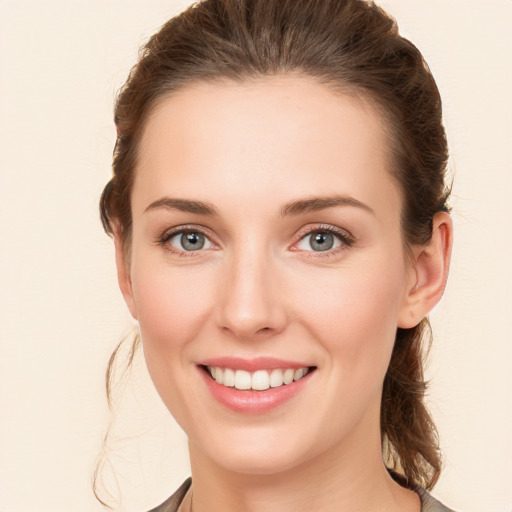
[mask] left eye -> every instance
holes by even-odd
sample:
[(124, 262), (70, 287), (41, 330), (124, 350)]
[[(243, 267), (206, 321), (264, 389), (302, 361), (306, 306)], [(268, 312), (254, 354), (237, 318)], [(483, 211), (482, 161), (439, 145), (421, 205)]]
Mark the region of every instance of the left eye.
[(342, 241), (339, 235), (323, 230), (318, 230), (310, 233), (301, 239), (297, 245), (300, 250), (320, 252), (328, 251), (332, 249), (336, 249), (342, 245)]
[(202, 249), (208, 249), (213, 246), (210, 240), (202, 233), (195, 231), (182, 232), (184, 231), (173, 234), (168, 240), (169, 244), (176, 249), (187, 252), (198, 251)]

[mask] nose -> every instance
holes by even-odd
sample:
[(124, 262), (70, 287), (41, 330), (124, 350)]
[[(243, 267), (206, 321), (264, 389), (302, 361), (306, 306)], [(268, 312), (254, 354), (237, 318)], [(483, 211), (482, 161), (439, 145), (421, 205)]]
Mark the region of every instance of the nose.
[(267, 254), (258, 254), (254, 248), (236, 256), (227, 264), (227, 268), (223, 282), (219, 284), (219, 295), (217, 305), (217, 321), (220, 328), (243, 340), (254, 340), (282, 332), (286, 324), (285, 292), (277, 266)]

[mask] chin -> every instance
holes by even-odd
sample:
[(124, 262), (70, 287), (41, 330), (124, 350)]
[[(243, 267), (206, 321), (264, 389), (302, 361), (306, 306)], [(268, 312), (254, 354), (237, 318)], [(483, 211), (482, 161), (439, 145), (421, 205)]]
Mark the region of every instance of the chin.
[(318, 444), (309, 448), (304, 443), (304, 436), (290, 436), (290, 429), (279, 430), (253, 428), (215, 434), (210, 431), (207, 439), (202, 439), (196, 443), (190, 441), (191, 457), (198, 461), (207, 459), (216, 466), (233, 473), (252, 475), (271, 475), (285, 472), (300, 466), (316, 455), (319, 448)]
[(278, 454), (269, 454), (260, 450), (259, 453), (255, 453), (240, 451), (240, 453), (234, 453), (215, 461), (218, 465), (231, 472), (250, 475), (271, 475), (285, 472), (290, 470), (300, 464), (296, 459), (293, 454), (286, 453)]

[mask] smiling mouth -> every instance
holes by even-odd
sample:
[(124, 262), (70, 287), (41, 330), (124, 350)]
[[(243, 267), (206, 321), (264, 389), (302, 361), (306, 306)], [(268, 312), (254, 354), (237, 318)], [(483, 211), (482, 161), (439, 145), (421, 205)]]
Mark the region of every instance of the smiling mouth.
[(314, 367), (304, 367), (296, 369), (291, 368), (260, 370), (253, 372), (238, 369), (226, 368), (215, 366), (202, 366), (205, 372), (214, 380), (219, 384), (226, 387), (241, 390), (264, 391), (270, 388), (277, 388), (288, 385), (301, 379), (316, 369)]

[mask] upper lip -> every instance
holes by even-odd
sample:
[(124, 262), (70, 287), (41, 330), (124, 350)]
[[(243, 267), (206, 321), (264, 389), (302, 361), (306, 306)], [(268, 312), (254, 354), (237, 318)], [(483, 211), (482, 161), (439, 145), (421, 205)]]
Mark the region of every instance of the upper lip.
[(254, 372), (258, 370), (286, 369), (290, 368), (293, 369), (306, 368), (312, 366), (310, 365), (295, 361), (280, 359), (272, 357), (259, 357), (248, 359), (237, 357), (226, 356), (207, 359), (197, 363), (204, 366), (226, 368), (244, 370), (250, 372)]

